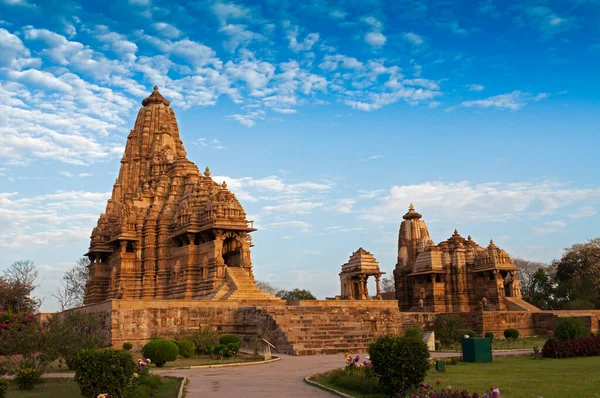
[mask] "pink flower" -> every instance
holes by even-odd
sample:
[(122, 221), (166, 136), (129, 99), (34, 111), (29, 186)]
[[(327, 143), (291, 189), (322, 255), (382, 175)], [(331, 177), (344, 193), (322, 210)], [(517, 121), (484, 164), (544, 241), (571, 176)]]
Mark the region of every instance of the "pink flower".
[(491, 392), (491, 398), (499, 398), (500, 396), (500, 392), (498, 388), (494, 388)]

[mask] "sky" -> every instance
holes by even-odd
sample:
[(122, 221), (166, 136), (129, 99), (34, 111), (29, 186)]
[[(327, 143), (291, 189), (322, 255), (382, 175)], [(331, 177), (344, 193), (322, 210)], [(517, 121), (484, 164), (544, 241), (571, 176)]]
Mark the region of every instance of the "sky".
[(546, 263), (560, 257), (564, 248), (600, 236), (600, 76), (600, 0), (543, 1), (351, 0), (182, 1), (140, 0), (120, 1), (0, 0), (0, 269), (24, 258), (35, 262), (42, 275), (36, 294), (43, 299), (42, 311), (54, 311), (59, 306), (51, 296), (63, 275), (87, 250), (91, 232), (110, 195), (128, 133), (145, 98), (156, 84), (174, 108), (189, 159), (202, 170), (209, 165), (215, 180), (227, 182), (259, 230), (252, 235), (254, 276), (283, 289), (308, 288), (320, 299), (339, 294), (339, 269), (360, 246), (374, 254), (384, 272), (390, 276), (396, 263), (398, 226), (411, 201), (423, 217), (436, 244), (450, 237), (454, 229), (486, 247), (490, 239), (513, 256)]

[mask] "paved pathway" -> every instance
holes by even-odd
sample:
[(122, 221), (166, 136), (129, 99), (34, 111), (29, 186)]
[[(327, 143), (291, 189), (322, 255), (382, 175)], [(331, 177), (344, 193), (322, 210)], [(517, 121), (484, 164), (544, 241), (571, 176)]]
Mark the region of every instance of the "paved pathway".
[[(319, 372), (342, 367), (346, 364), (343, 354), (295, 357), (282, 354), (277, 354), (282, 360), (266, 364), (230, 367), (177, 370), (154, 370), (155, 373), (188, 378), (187, 397), (217, 397), (221, 398), (254, 397), (332, 397), (332, 395), (307, 384), (303, 381), (305, 376)], [(525, 355), (531, 353), (531, 350), (516, 350), (509, 352), (495, 352), (493, 356)], [(431, 354), (435, 358), (460, 357), (460, 353), (450, 353), (436, 352)], [(44, 375), (46, 377), (73, 377), (68, 373)], [(359, 354), (364, 358), (367, 354)]]
[[(162, 375), (183, 376), (188, 377), (189, 381), (187, 389), (189, 397), (323, 397), (332, 397), (332, 395), (307, 384), (303, 381), (305, 376), (322, 371), (343, 367), (346, 363), (343, 354), (296, 357), (280, 354), (281, 360), (267, 364), (260, 365), (187, 370), (169, 370), (159, 371)], [(507, 353), (495, 353), (494, 356), (509, 355), (522, 355), (531, 353), (531, 350), (520, 350)], [(432, 353), (432, 357), (460, 357), (460, 353)], [(361, 354), (363, 358), (367, 355)]]

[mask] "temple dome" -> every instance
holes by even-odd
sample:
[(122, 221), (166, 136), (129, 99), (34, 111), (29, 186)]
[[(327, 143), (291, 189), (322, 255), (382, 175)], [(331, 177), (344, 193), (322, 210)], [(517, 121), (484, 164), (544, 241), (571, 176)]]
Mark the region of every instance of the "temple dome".
[(143, 100), (142, 101), (142, 105), (145, 107), (151, 104), (163, 104), (167, 106), (171, 105), (170, 104), (170, 101), (163, 97), (158, 90), (158, 87), (155, 85), (153, 88), (153, 92), (148, 97)]

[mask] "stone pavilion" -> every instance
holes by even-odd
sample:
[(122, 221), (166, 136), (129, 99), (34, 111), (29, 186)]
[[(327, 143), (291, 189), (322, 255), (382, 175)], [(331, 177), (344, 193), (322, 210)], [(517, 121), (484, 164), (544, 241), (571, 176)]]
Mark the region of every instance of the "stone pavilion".
[(378, 262), (373, 255), (365, 250), (361, 247), (351, 255), (348, 262), (342, 265), (342, 272), (339, 274), (341, 286), (341, 299), (364, 300), (370, 299), (368, 288), (368, 280), (369, 276), (374, 276), (376, 281), (376, 294), (375, 298), (381, 300), (380, 277), (386, 273), (380, 271)]

